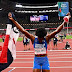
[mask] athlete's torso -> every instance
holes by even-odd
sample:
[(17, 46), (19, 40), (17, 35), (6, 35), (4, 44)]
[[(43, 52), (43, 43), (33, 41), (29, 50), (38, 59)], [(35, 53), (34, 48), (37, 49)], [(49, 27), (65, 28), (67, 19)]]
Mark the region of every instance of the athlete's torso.
[(34, 43), (34, 47), (35, 55), (40, 55), (38, 54), (44, 55), (42, 54), (47, 54), (47, 43), (45, 37), (44, 40), (43, 39), (42, 43), (39, 43), (38, 37), (35, 37)]

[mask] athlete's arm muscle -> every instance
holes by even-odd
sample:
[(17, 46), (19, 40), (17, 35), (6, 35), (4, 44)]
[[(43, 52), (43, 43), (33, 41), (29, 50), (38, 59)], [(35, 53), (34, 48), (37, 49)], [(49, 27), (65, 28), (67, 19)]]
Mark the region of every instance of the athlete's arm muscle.
[[(54, 37), (54, 36), (62, 30), (64, 24), (65, 25), (67, 22), (64, 21), (56, 30), (46, 36), (46, 39), (48, 43), (50, 39)], [(69, 18), (72, 16), (68, 15)]]
[(30, 38), (33, 44), (35, 37), (24, 29), (20, 24), (11, 17), (8, 18), (16, 25), (16, 26), (24, 35), (25, 33), (25, 36), (29, 38), (29, 40)]
[(56, 30), (46, 36), (46, 39), (49, 44), (49, 40), (52, 38), (58, 33), (62, 30), (63, 26), (66, 22), (63, 22)]

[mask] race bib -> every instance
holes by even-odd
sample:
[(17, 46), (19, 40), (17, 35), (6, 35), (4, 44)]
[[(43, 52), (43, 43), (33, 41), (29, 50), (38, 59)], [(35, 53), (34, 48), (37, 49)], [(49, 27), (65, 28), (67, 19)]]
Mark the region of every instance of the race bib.
[(35, 52), (35, 54), (46, 54), (46, 48), (34, 48)]

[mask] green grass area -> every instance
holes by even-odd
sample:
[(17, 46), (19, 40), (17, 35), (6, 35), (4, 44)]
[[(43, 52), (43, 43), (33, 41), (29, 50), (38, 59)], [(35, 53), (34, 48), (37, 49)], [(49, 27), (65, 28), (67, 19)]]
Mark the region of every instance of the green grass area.
[(0, 41), (1, 42), (3, 42), (1, 38)]
[[(68, 35), (67, 34), (66, 39), (72, 39), (72, 35)], [(23, 41), (23, 38), (21, 37), (19, 37), (17, 41)], [(0, 42), (2, 42), (2, 39), (0, 39)]]
[[(66, 39), (72, 39), (72, 35), (68, 35), (67, 34)], [(24, 38), (20, 37), (19, 36), (18, 41), (22, 41), (23, 39)]]
[(66, 39), (72, 39), (72, 35), (68, 35), (67, 34)]
[[(22, 41), (24, 39), (21, 37), (19, 37), (17, 41)], [(0, 37), (0, 42), (3, 42), (1, 38)]]
[(17, 41), (22, 41), (24, 39), (21, 37), (19, 37)]

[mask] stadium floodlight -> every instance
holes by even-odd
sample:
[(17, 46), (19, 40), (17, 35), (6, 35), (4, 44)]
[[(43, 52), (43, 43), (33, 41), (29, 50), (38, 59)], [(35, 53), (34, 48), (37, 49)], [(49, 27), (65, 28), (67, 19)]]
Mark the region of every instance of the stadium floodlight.
[(51, 6), (24, 6), (20, 4), (16, 4), (16, 7), (23, 8), (47, 8), (54, 7), (58, 7), (58, 4)]
[(56, 7), (58, 7), (58, 4), (55, 4), (57, 5), (53, 5)]
[[(27, 11), (23, 10), (25, 11), (15, 10), (15, 12), (22, 13), (37, 13), (38, 11)], [(58, 12), (58, 10), (47, 10), (45, 11), (44, 9), (43, 11), (39, 11), (40, 14), (41, 13), (52, 12)]]
[(0, 12), (2, 9), (3, 8), (0, 8)]
[(16, 3), (16, 7), (18, 7), (22, 8), (22, 5), (18, 4), (18, 6)]
[(15, 12), (22, 13), (37, 13), (37, 11), (27, 11), (23, 10), (25, 11), (15, 10)]
[(72, 8), (70, 8), (71, 9), (72, 11)]

